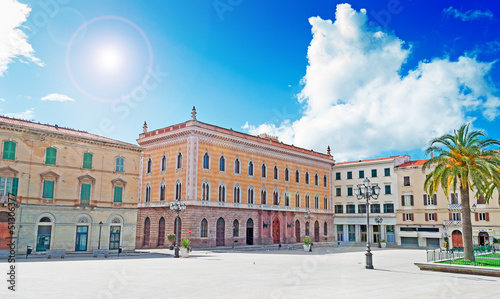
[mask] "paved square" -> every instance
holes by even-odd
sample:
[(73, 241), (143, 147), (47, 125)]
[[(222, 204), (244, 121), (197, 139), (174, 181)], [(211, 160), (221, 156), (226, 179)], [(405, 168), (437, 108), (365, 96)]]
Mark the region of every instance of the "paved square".
[[(17, 292), (7, 291), (5, 279), (0, 294), (0, 298), (170, 298), (174, 297), (193, 298), (400, 298), (498, 298), (499, 278), (421, 271), (412, 262), (425, 261), (425, 251), (402, 249), (374, 249), (374, 270), (365, 270), (363, 247), (345, 249), (319, 248), (313, 253), (283, 250), (246, 252), (232, 252), (194, 251), (188, 259), (174, 259), (168, 250), (158, 250), (154, 253), (120, 258), (114, 257), (107, 259), (72, 258), (48, 261), (40, 258), (18, 262)], [(8, 264), (0, 263), (3, 274)]]

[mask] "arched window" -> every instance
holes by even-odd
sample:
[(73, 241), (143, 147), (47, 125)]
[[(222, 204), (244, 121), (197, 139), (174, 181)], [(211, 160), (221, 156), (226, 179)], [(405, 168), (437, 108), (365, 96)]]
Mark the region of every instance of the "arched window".
[(265, 188), (264, 187), (261, 191), (261, 204), (265, 204), (263, 205), (267, 204), (267, 192)]
[(306, 222), (305, 228), (305, 232), (306, 236), (309, 236), (310, 234), (309, 222)]
[(300, 173), (298, 169), (297, 169), (295, 173), (295, 183), (300, 183)]
[(203, 169), (208, 169), (206, 170), (210, 169), (210, 157), (208, 153), (209, 152), (205, 152), (203, 156)]
[(328, 210), (328, 198), (325, 194), (324, 199), (324, 201), (323, 206), (324, 210)]
[(315, 209), (319, 209), (319, 197), (316, 193), (314, 200), (314, 207)]
[(300, 208), (300, 193), (297, 191), (295, 195), (295, 207)]
[(161, 172), (166, 172), (167, 168), (167, 159), (166, 155), (163, 155), (161, 159)]
[(51, 219), (48, 217), (42, 217), (39, 222), (51, 222)]
[(250, 204), (254, 204), (254, 190), (253, 186), (249, 186), (247, 193), (247, 203)]
[(180, 180), (177, 180), (175, 184), (175, 200), (182, 200), (182, 184)]
[(238, 220), (235, 219), (233, 223), (233, 236), (235, 237), (239, 237), (239, 224)]
[(275, 189), (273, 192), (273, 205), (279, 205), (280, 201), (279, 194), (278, 190)]
[(150, 202), (151, 200), (151, 186), (149, 183), (146, 185), (145, 192), (145, 202)]
[(285, 206), (290, 206), (290, 195), (288, 191), (285, 191), (285, 195), (284, 193), (285, 199)]
[(279, 178), (279, 170), (277, 166), (275, 164), (273, 171), (273, 178), (274, 180), (278, 180)]
[(166, 186), (164, 181), (162, 181), (160, 185), (159, 194), (159, 200), (162, 201), (166, 199)]
[(176, 167), (178, 170), (182, 169), (182, 154), (180, 151), (177, 156)]
[(239, 158), (236, 158), (234, 162), (234, 173), (236, 174), (240, 174), (240, 162)]
[(324, 235), (327, 236), (328, 234), (328, 228), (327, 230), (328, 226), (326, 221), (324, 224)]
[(317, 173), (316, 173), (314, 178), (315, 180), (315, 186), (319, 186), (319, 177)]
[(220, 157), (219, 164), (219, 171), (221, 172), (225, 172), (225, 158), (223, 155)]
[(264, 162), (261, 167), (261, 176), (262, 178), (266, 178), (266, 174), (267, 170), (266, 172), (266, 166)]
[(152, 172), (152, 161), (151, 157), (149, 157), (147, 163), (147, 174), (151, 174)]
[(206, 180), (204, 180), (202, 184), (201, 195), (201, 200), (204, 201), (209, 201), (210, 199), (210, 186), (208, 181)]
[(326, 183), (328, 182), (327, 177), (328, 176), (324, 175), (323, 180), (324, 187), (327, 187), (328, 184)]
[(226, 188), (224, 183), (222, 181), (219, 185), (218, 192), (218, 201), (221, 202), (226, 202)]
[(240, 186), (237, 184), (236, 184), (233, 191), (233, 202), (236, 203), (240, 203)]
[[(158, 231), (158, 235), (157, 242), (158, 247), (163, 247), (165, 242), (165, 221), (164, 217), (161, 217), (159, 221)], [(120, 248), (119, 247), (119, 244), (117, 244), (116, 249)]]
[(254, 171), (253, 167), (254, 169), (253, 163), (251, 160), (248, 164), (248, 175), (250, 176), (254, 176)]
[(205, 219), (204, 218), (201, 222), (200, 231), (200, 237), (205, 238), (207, 237), (208, 233), (208, 221)]
[(305, 184), (308, 185), (309, 185), (309, 174), (307, 171), (305, 174)]
[(284, 178), (285, 182), (289, 182), (289, 171), (288, 167), (286, 167), (284, 173)]
[(305, 206), (306, 208), (310, 208), (310, 197), (308, 193), (306, 193), (305, 198)]

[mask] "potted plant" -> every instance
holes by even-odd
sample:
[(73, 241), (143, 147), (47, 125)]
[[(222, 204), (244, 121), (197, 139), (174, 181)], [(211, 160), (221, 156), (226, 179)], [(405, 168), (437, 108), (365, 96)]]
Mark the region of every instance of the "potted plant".
[(387, 244), (385, 239), (381, 239), (381, 248), (386, 248), (386, 244)]
[(189, 252), (193, 250), (191, 249), (190, 244), (190, 240), (188, 239), (183, 239), (181, 242), (181, 247), (180, 249), (181, 255), (183, 258), (187, 258), (189, 256)]
[(303, 245), (304, 251), (308, 252), (310, 249), (311, 245), (311, 241), (310, 237), (305, 237), (303, 243)]
[(496, 250), (500, 250), (500, 239), (496, 238), (494, 238), (493, 241), (493, 245), (495, 249)]
[(173, 244), (169, 245), (169, 249), (172, 250), (174, 249), (174, 245), (176, 240), (176, 235), (174, 234), (168, 234), (166, 238), (167, 238), (167, 240)]

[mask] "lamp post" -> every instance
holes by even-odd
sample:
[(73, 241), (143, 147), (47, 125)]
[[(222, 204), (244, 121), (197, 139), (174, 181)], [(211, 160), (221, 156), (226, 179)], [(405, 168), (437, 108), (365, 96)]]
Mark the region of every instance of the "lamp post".
[(382, 233), (381, 232), (381, 224), (383, 221), (383, 219), (380, 215), (375, 218), (375, 222), (379, 225), (379, 229), (378, 244), (378, 248), (381, 248), (381, 241), (380, 241)]
[(180, 221), (180, 219), (179, 215), (185, 211), (186, 209), (186, 205), (185, 203), (181, 203), (181, 201), (176, 199), (175, 201), (171, 203), (170, 208), (172, 212), (176, 213), (177, 216), (175, 220), (175, 232), (176, 236), (175, 249), (174, 256), (175, 258), (179, 258), (179, 245), (180, 241), (179, 238), (180, 234), (179, 229), (179, 225), (178, 221)]
[(235, 226), (233, 222), (232, 229), (232, 249), (234, 249), (234, 240), (235, 230)]
[(101, 234), (103, 223), (101, 220), (99, 223), (99, 229), (100, 227), (99, 232), (99, 236), (98, 245), (98, 249), (100, 249)]
[(367, 245), (366, 243), (367, 251), (365, 255), (366, 257), (366, 262), (365, 269), (373, 269), (372, 258), (372, 254), (370, 248), (370, 242), (369, 235), (370, 237), (369, 220), (369, 200), (372, 199), (376, 200), (380, 192), (380, 188), (378, 185), (373, 187), (370, 186), (370, 179), (366, 178), (361, 185), (355, 187), (354, 191), (356, 196), (359, 200), (366, 199), (367, 228)]
[(475, 212), (477, 207), (476, 204), (473, 204), (471, 209), (473, 213)]

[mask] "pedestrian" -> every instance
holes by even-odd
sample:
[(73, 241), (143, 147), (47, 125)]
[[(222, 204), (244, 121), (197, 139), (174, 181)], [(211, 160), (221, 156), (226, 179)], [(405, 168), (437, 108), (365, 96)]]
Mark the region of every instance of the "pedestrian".
[(313, 252), (312, 251), (313, 244), (312, 241), (309, 249), (309, 252)]

